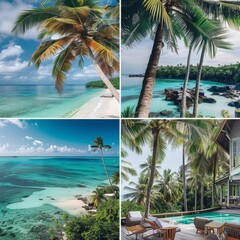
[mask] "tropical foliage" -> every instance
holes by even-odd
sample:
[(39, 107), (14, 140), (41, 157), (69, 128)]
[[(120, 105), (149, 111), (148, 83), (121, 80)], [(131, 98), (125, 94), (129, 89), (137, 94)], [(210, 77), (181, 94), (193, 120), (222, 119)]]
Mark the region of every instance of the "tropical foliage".
[[(161, 155), (163, 160), (168, 145), (178, 149), (182, 148), (183, 155), (178, 157), (183, 159), (183, 163), (178, 172), (174, 172), (170, 169), (160, 169), (161, 163), (157, 165), (152, 160), (149, 165), (145, 163), (141, 164), (145, 166), (144, 171), (138, 170), (138, 181), (124, 182), (125, 187), (124, 199), (122, 213), (123, 214), (130, 209), (134, 210), (138, 209), (146, 212), (148, 208), (151, 213), (161, 213), (165, 212), (195, 210), (216, 206), (217, 202), (217, 198), (216, 179), (225, 176), (229, 171), (229, 156), (216, 144), (215, 139), (223, 122), (218, 120), (152, 120), (146, 121), (134, 120), (125, 120), (123, 123), (123, 143), (129, 143), (126, 147), (127, 151), (136, 151), (139, 155), (143, 146), (146, 152), (147, 147), (153, 154)], [(157, 153), (153, 152), (155, 140), (153, 133), (161, 128), (157, 143)], [(169, 165), (174, 163), (177, 159), (173, 159)], [(129, 159), (129, 161), (135, 162), (135, 159)], [(126, 127), (131, 126), (132, 131)], [(159, 174), (155, 173), (159, 168)], [(149, 181), (152, 176), (152, 183)], [(148, 195), (149, 188), (151, 193)], [(149, 204), (147, 199), (149, 195)], [(137, 150), (136, 146), (141, 149)], [(151, 128), (151, 132), (147, 131)]]
[[(127, 46), (132, 47), (134, 43), (138, 42), (150, 35), (153, 37), (153, 45), (152, 49), (143, 79), (141, 91), (135, 113), (135, 117), (146, 118), (149, 116), (151, 103), (153, 95), (153, 91), (156, 75), (161, 53), (164, 46), (166, 46), (177, 53), (178, 47), (178, 40), (184, 41), (185, 45), (189, 48), (189, 52), (187, 60), (187, 67), (181, 77), (185, 79), (182, 94), (181, 118), (186, 116), (186, 99), (187, 85), (189, 78), (192, 78), (190, 65), (191, 63), (191, 55), (193, 51), (197, 51), (200, 55), (199, 63), (194, 78), (196, 81), (193, 116), (198, 117), (198, 108), (199, 88), (202, 77), (202, 72), (205, 53), (207, 52), (211, 58), (216, 56), (218, 48), (230, 49), (232, 47), (227, 40), (226, 29), (222, 26), (229, 26), (239, 29), (239, 16), (240, 10), (238, 2), (212, 1), (188, 0), (154, 1), (150, 0), (140, 1), (133, 1), (125, 0), (123, 3), (122, 27), (123, 31), (122, 35), (123, 43)], [(166, 76), (171, 78), (171, 75)]]
[(96, 70), (104, 83), (109, 89), (116, 99), (119, 101), (119, 94), (113, 86), (109, 79), (114, 73), (119, 71), (119, 62), (117, 57), (119, 45), (118, 42), (119, 32), (118, 23), (115, 18), (111, 18), (111, 14), (109, 14), (109, 7), (101, 6), (97, 1), (91, 0), (77, 1), (62, 0), (58, 1), (54, 1), (54, 4), (45, 4), (49, 1), (43, 1), (41, 7), (23, 11), (17, 18), (12, 31), (16, 34), (25, 34), (28, 29), (37, 28), (40, 30), (38, 37), (41, 43), (37, 49), (33, 54), (30, 63), (34, 63), (37, 68), (46, 60), (51, 58), (55, 59), (53, 65), (52, 75), (55, 79), (55, 86), (58, 92), (63, 92), (64, 82), (68, 73), (71, 69), (76, 59), (81, 70), (84, 66), (84, 62), (86, 58), (90, 58)]

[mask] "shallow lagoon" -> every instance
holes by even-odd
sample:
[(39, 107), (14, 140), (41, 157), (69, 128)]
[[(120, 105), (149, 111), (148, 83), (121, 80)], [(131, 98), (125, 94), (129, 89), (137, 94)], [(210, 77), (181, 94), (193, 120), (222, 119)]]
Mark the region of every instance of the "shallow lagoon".
[[(60, 219), (65, 210), (54, 206), (55, 199), (59, 199), (63, 200), (70, 197), (74, 199), (74, 195), (84, 195), (91, 194), (98, 186), (102, 186), (107, 184), (105, 172), (102, 166), (101, 158), (97, 157), (6, 157), (0, 157), (0, 212), (1, 216), (0, 221), (0, 238), (4, 240), (14, 239), (19, 240), (25, 239), (26, 240), (34, 239), (47, 240), (48, 232), (49, 227), (54, 225), (52, 218)], [(106, 163), (110, 175), (119, 169), (119, 159), (116, 157), (106, 157)], [(11, 234), (15, 236), (13, 239)]]
[[(167, 101), (165, 100), (164, 89), (169, 88), (178, 89), (183, 86), (183, 80), (179, 79), (157, 79), (155, 85), (154, 89), (152, 102), (151, 107), (151, 112), (159, 112), (164, 110), (173, 111), (173, 117), (179, 117), (178, 107), (173, 104), (173, 102)], [(199, 115), (206, 117), (222, 117), (221, 112), (222, 109), (228, 110), (229, 114), (234, 117), (235, 107), (229, 107), (227, 104), (233, 100), (224, 97), (218, 96), (212, 96), (212, 93), (206, 90), (212, 86), (224, 86), (225, 84), (210, 81), (206, 81), (202, 80), (200, 87), (204, 92), (207, 97), (212, 97), (218, 102), (213, 104), (207, 103), (203, 103), (199, 104)], [(127, 76), (122, 76), (122, 111), (128, 106), (136, 106), (140, 93), (142, 81), (142, 78), (130, 78)], [(188, 88), (195, 88), (195, 81), (191, 80), (188, 85)], [(189, 111), (192, 112), (193, 108), (189, 108)]]
[(56, 118), (69, 117), (78, 109), (92, 98), (99, 95), (103, 92), (103, 89), (87, 88), (86, 89), (84, 84), (81, 85), (66, 85), (64, 89), (64, 93), (60, 96), (56, 91), (54, 85), (0, 85), (0, 117), (3, 118)]

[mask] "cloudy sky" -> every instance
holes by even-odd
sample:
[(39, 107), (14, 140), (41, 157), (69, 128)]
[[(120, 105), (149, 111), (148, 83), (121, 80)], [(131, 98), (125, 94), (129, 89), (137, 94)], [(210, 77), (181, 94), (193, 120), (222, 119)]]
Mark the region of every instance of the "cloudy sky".
[[(29, 67), (28, 64), (32, 54), (40, 43), (37, 39), (38, 32), (35, 30), (30, 30), (24, 35), (14, 36), (11, 31), (13, 27), (14, 22), (21, 11), (38, 7), (41, 1), (33, 0), (1, 0), (0, 3), (0, 84), (7, 84), (16, 83), (20, 84), (31, 83), (29, 84), (37, 83), (50, 84), (54, 82), (51, 76), (51, 73), (53, 60), (47, 60), (37, 71), (33, 65)], [(90, 60), (85, 60), (84, 69), (80, 71), (76, 63), (68, 76), (68, 83), (80, 83), (81, 80), (91, 80), (99, 78)], [(104, 0), (111, 4), (112, 1)]]
[(93, 152), (90, 147), (96, 137), (101, 136), (104, 140), (105, 144), (111, 145), (112, 149), (104, 151), (106, 156), (119, 156), (119, 120), (41, 120), (24, 120), (10, 119), (8, 120), (0, 120), (0, 156), (86, 156), (91, 155), (100, 156), (99, 152)]
[[(122, 74), (135, 73), (144, 73), (147, 65), (153, 43), (149, 37), (136, 44), (130, 48), (123, 47), (122, 52)], [(232, 30), (228, 29), (227, 35), (228, 37), (228, 42), (232, 44), (232, 50), (226, 50), (218, 49), (216, 57), (213, 59), (206, 55), (204, 62), (204, 65), (210, 65), (214, 66), (234, 63), (240, 61), (240, 31)], [(182, 41), (178, 41), (178, 56), (176, 53), (172, 53), (166, 46), (162, 52), (159, 65), (173, 65), (182, 64), (186, 65), (187, 60), (188, 50)], [(199, 62), (200, 54), (196, 52), (192, 55), (192, 59), (191, 63), (195, 65)]]

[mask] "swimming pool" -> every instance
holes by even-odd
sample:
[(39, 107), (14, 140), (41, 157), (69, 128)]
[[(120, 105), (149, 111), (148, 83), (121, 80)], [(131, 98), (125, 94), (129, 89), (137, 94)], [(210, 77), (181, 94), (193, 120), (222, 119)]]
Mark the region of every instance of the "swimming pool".
[(173, 221), (177, 221), (178, 223), (185, 224), (192, 224), (195, 217), (199, 217), (206, 218), (212, 220), (216, 222), (231, 222), (240, 223), (240, 215), (229, 214), (216, 212), (206, 212), (208, 213), (204, 213), (188, 215), (183, 216), (166, 218), (168, 220)]

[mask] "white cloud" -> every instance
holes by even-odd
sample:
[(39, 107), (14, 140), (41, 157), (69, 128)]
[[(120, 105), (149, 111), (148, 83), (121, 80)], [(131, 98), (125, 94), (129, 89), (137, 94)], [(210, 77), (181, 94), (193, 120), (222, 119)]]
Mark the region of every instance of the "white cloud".
[[(13, 27), (17, 17), (21, 11), (25, 10), (34, 8), (33, 7), (33, 6), (20, 0), (13, 0), (13, 2), (5, 1), (1, 1), (0, 4), (0, 35), (4, 38), (8, 37), (9, 36), (13, 36), (13, 34), (11, 31)], [(23, 35), (18, 36), (25, 39), (37, 39), (37, 33), (36, 29), (33, 29), (28, 31)]]
[(7, 143), (2, 146), (0, 146), (0, 153), (3, 153), (6, 152), (4, 153), (8, 152), (9, 144), (10, 143)]
[(24, 128), (26, 125), (27, 124), (23, 121), (16, 119), (8, 119), (6, 120), (0, 120), (0, 128), (7, 126), (7, 124), (11, 124), (15, 125), (20, 128)]
[(18, 56), (19, 56), (24, 52), (22, 48), (20, 47), (22, 46), (16, 45), (12, 45), (8, 46), (5, 50), (4, 48), (0, 53), (0, 60), (3, 60), (9, 57)]
[(93, 65), (88, 65), (90, 66), (85, 66), (81, 71), (80, 69), (76, 71), (80, 71), (75, 73), (74, 73), (72, 77), (74, 79), (80, 79), (84, 77), (84, 78), (88, 77), (86, 78), (94, 78), (99, 77), (99, 76), (95, 69)]
[(82, 151), (74, 148), (70, 148), (65, 145), (65, 146), (50, 145), (50, 146), (47, 150), (46, 148), (46, 152), (52, 153), (53, 152), (57, 152), (64, 153), (68, 152), (68, 153), (72, 152), (70, 153), (76, 152), (80, 152)]
[(37, 146), (38, 145), (43, 146), (43, 142), (39, 140), (34, 140), (33, 143), (33, 145)]
[[(12, 45), (12, 43), (10, 43), (10, 44), (7, 48), (2, 50), (0, 53), (0, 74), (14, 73), (22, 70), (28, 66), (28, 62), (27, 61), (23, 61), (20, 57), (20, 55), (24, 52), (20, 45)], [(11, 57), (15, 57), (15, 59), (10, 59), (10, 60), (7, 58), (13, 58)], [(12, 77), (7, 77), (6, 80), (11, 78)]]
[(33, 140), (33, 138), (29, 136), (25, 136), (25, 138), (29, 140)]
[(46, 150), (42, 147), (32, 147), (22, 146), (18, 148), (16, 152), (20, 154), (31, 154), (42, 153)]
[(37, 79), (40, 80), (45, 79), (51, 77), (52, 65), (41, 65), (37, 71), (37, 76), (38, 74)]

